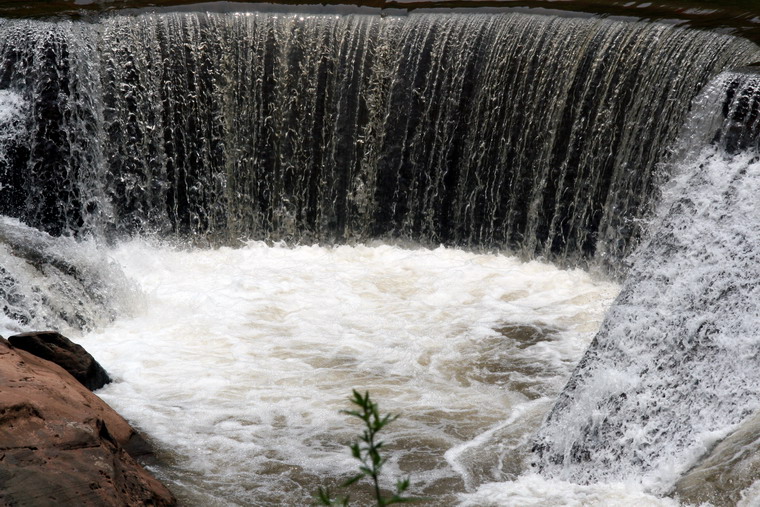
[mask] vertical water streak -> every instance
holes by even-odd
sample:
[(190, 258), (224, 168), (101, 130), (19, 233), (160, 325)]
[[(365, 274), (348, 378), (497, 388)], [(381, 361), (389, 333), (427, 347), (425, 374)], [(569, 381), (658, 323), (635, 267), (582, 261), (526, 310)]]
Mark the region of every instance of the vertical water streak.
[(7, 167), (3, 172), (2, 191), (3, 212), (14, 215), (29, 224), (57, 234), (88, 229), (107, 215), (109, 206), (97, 175), (102, 174), (104, 166), (101, 146), (103, 125), (100, 106), (102, 93), (99, 87), (99, 59), (95, 50), (97, 34), (90, 26), (71, 22), (50, 23), (0, 20), (0, 89), (20, 97), (25, 104), (24, 121), (25, 135), (17, 138), (5, 151)]
[(110, 237), (150, 231), (218, 244), (247, 238), (328, 243), (385, 239), (509, 249), (570, 264), (598, 262), (616, 265), (638, 238), (637, 220), (648, 212), (656, 163), (663, 159), (696, 91), (713, 75), (727, 67), (747, 63), (757, 56), (756, 46), (735, 38), (657, 24), (513, 14), (427, 14), (403, 16), (319, 15), (248, 13), (172, 13), (106, 17), (96, 23), (3, 21), (3, 85), (29, 102), (28, 131), (3, 182), (14, 196), (5, 212), (54, 234), (107, 233)]
[[(327, 242), (393, 238), (481, 247), (516, 248), (526, 254), (562, 259), (570, 264), (598, 253), (615, 265), (638, 235), (635, 220), (646, 213), (654, 187), (652, 174), (687, 110), (689, 98), (718, 70), (749, 60), (756, 48), (736, 39), (661, 25), (519, 15), (419, 15), (391, 17), (237, 13), (139, 15), (141, 26), (162, 26), (163, 37), (140, 28), (141, 46), (130, 42), (124, 53), (131, 58), (156, 45), (165, 63), (151, 70), (162, 74), (143, 85), (146, 91), (160, 83), (165, 125), (154, 126), (166, 156), (167, 222), (174, 231), (231, 239), (245, 237)], [(111, 26), (133, 26), (132, 17), (108, 19), (103, 39), (111, 41)], [(122, 133), (130, 128), (131, 117), (113, 118)], [(191, 111), (182, 109), (185, 88), (190, 90)], [(147, 208), (160, 215), (162, 201)], [(177, 61), (185, 70), (175, 75)], [(145, 94), (140, 87), (126, 93)], [(115, 80), (109, 89), (125, 86)]]
[(685, 114), (683, 106), (707, 81), (715, 69), (729, 66), (746, 57), (733, 41), (723, 38), (704, 40), (704, 33), (678, 30), (659, 24), (625, 24), (599, 20), (550, 20), (526, 18), (510, 30), (499, 29), (496, 40), (485, 48), (495, 54), (489, 57), (469, 123), (472, 127), (464, 167), (474, 184), (456, 204), (462, 212), (460, 235), (476, 244), (490, 240), (520, 245), (526, 255), (570, 257), (581, 254), (623, 258), (637, 235), (635, 220), (645, 215), (654, 186), (652, 176), (655, 164), (663, 158), (669, 140), (673, 140)]

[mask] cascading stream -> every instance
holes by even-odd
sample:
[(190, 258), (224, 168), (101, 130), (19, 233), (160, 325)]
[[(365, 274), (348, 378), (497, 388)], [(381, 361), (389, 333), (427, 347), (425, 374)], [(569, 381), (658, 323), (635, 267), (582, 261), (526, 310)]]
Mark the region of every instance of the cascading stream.
[(756, 199), (760, 188), (760, 160), (758, 152), (759, 75), (729, 72), (722, 74), (700, 94), (680, 142), (680, 161), (674, 164), (672, 181), (665, 187), (660, 209), (635, 257), (629, 276), (596, 337), (538, 435), (535, 446), (540, 458), (536, 464), (548, 476), (578, 481), (643, 479), (655, 491), (664, 491), (720, 439), (760, 407), (757, 332), (760, 239), (756, 225), (760, 220)]
[(487, 248), (509, 248), (528, 257), (541, 256), (572, 265), (592, 259), (616, 268), (640, 233), (636, 221), (648, 211), (654, 188), (653, 171), (680, 127), (692, 96), (718, 71), (756, 59), (756, 47), (740, 39), (659, 24), (512, 14), (484, 15), (335, 16), (264, 13), (169, 13), (106, 17), (97, 23), (2, 21), (0, 86), (28, 102), (27, 135), (14, 143), (3, 173), (3, 212), (52, 233), (114, 235), (153, 231), (214, 242), (256, 239), (330, 243), (380, 238)]
[[(597, 481), (635, 478), (661, 492), (715, 440), (758, 407), (752, 334), (757, 282), (754, 196), (758, 188), (756, 78), (724, 71), (759, 60), (758, 46), (734, 37), (661, 24), (517, 14), (419, 14), (399, 16), (176, 12), (105, 16), (93, 22), (0, 20), (0, 295), (3, 333), (42, 327), (88, 332), (80, 338), (117, 379), (101, 394), (172, 453), (162, 472), (191, 504), (306, 503), (317, 486), (350, 474), (354, 465), (333, 440), (353, 434), (340, 415), (348, 388), (361, 384), (389, 400), (387, 410), (405, 412), (389, 469), (397, 476), (412, 471), (419, 489), (443, 504), (461, 500), (480, 507), (501, 496), (506, 506), (527, 489), (541, 505), (551, 504), (543, 491), (555, 488), (569, 496), (656, 500), (624, 484), (598, 486)], [(617, 286), (577, 272), (525, 260), (542, 259), (620, 275), (662, 188), (665, 168), (676, 168), (622, 293), (535, 442), (544, 477), (521, 475), (533, 432), (581, 355)], [(515, 252), (522, 259), (443, 248), (425, 251), (420, 244)], [(711, 82), (695, 106), (681, 145), (673, 148), (694, 97)], [(486, 481), (518, 481), (482, 487)]]

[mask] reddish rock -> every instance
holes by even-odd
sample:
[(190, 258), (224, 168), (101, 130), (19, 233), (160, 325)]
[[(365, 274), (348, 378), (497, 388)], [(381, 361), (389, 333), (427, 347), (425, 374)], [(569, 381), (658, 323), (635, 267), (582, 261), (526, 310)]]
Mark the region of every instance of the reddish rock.
[(21, 349), (61, 366), (87, 388), (93, 391), (102, 387), (111, 381), (103, 367), (83, 348), (55, 331), (43, 331), (24, 333), (9, 337), (8, 340), (14, 348)]
[(161, 483), (145, 471), (125, 449), (144, 449), (143, 441), (124, 419), (58, 365), (11, 346), (8, 341), (0, 338), (0, 505), (19, 506), (58, 506), (65, 505), (88, 506), (177, 505), (174, 497)]

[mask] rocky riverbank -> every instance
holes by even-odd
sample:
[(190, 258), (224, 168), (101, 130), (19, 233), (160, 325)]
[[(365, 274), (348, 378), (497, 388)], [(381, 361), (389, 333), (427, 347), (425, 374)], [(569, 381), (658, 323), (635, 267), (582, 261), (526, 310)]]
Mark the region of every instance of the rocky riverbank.
[(31, 506), (53, 505), (102, 506), (146, 505), (164, 506), (176, 505), (175, 497), (137, 462), (151, 455), (150, 446), (126, 421), (84, 385), (96, 388), (108, 381), (107, 375), (85, 350), (57, 333), (31, 333), (0, 340), (0, 504)]

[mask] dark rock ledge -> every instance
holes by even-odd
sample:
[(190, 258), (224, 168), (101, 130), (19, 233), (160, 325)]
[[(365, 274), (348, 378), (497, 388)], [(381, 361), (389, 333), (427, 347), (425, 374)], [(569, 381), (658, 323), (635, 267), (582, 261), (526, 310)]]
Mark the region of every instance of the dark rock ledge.
[[(6, 340), (0, 337), (0, 506), (167, 506), (176, 505), (176, 500), (167, 488), (145, 470), (136, 460), (150, 453), (149, 446), (129, 424), (103, 401), (91, 392), (84, 384), (99, 387), (109, 380), (107, 375), (85, 350), (59, 334), (47, 332), (19, 335)], [(27, 351), (41, 354), (45, 359)]]

